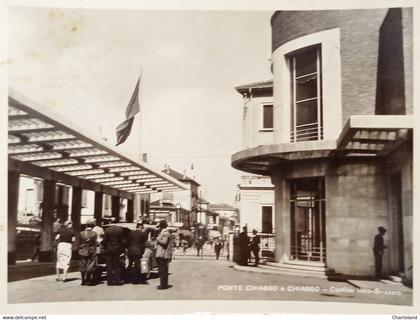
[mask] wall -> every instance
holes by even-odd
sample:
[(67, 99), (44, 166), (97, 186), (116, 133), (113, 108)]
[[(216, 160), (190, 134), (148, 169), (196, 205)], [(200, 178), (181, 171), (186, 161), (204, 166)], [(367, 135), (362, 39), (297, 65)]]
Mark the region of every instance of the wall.
[[(381, 163), (374, 159), (347, 159), (320, 160), (308, 162), (295, 162), (278, 168), (273, 171), (273, 182), (275, 186), (275, 220), (276, 236), (275, 260), (279, 262), (287, 261), (290, 254), (290, 184), (289, 179), (312, 177), (325, 177), (326, 197), (326, 225), (327, 255), (327, 266), (340, 273), (358, 275), (374, 275), (374, 262), (372, 250), (374, 237), (377, 232), (377, 227), (383, 224), (387, 229), (389, 224), (388, 203), (387, 178)], [(384, 255), (384, 272), (388, 272), (390, 263), (389, 252)], [(386, 243), (390, 241), (386, 237)]]
[(376, 114), (403, 114), (412, 113), (412, 47), (411, 49), (412, 37), (411, 9), (391, 8), (388, 12), (380, 29), (379, 48), (378, 73), (376, 108)]
[[(387, 13), (387, 9), (370, 9), (368, 10), (337, 10), (315, 11), (280, 11), (272, 16), (272, 42), (273, 54), (281, 46), (294, 39), (318, 32), (335, 28), (340, 28), (340, 45), (341, 57), (341, 81), (342, 125), (346, 122), (350, 115), (357, 114), (375, 114), (376, 89), (377, 83), (377, 70), (379, 39), (379, 29)], [(278, 90), (275, 85), (274, 92)], [(329, 60), (324, 58), (324, 62)]]
[(260, 145), (269, 144), (273, 143), (273, 131), (261, 131), (262, 125), (262, 104), (273, 104), (273, 97), (253, 97), (248, 101), (244, 99), (244, 107), (246, 111), (243, 116), (242, 139), (242, 145), (243, 149), (250, 148)]
[[(412, 143), (408, 143), (401, 146), (385, 160), (388, 175), (396, 174), (400, 174), (401, 178), (401, 202), (403, 222), (403, 229), (404, 271), (407, 272), (413, 265), (413, 170), (412, 147)], [(397, 231), (397, 221), (395, 204), (394, 200), (397, 195), (393, 194), (393, 190), (389, 187), (389, 225), (393, 226), (389, 231), (388, 239), (394, 239), (389, 243), (390, 249), (391, 270), (395, 273), (399, 272), (398, 263), (398, 237), (394, 236)]]
[(273, 205), (273, 228), (274, 226), (274, 187), (271, 183), (271, 179), (268, 177), (254, 177), (243, 177), (240, 186), (239, 184), (240, 196), (240, 225), (248, 224), (248, 230), (257, 229), (260, 233), (262, 229), (262, 211), (261, 206), (266, 205), (268, 206)]
[[(350, 161), (336, 161), (331, 164), (326, 177), (327, 239), (327, 265), (340, 273), (358, 275), (374, 275), (373, 240), (379, 226), (383, 226), (388, 229), (388, 204), (387, 179), (383, 167), (374, 160), (370, 161), (361, 159)], [(389, 252), (385, 251), (383, 262), (384, 266), (383, 273), (389, 272)], [(388, 239), (384, 238), (387, 246)]]

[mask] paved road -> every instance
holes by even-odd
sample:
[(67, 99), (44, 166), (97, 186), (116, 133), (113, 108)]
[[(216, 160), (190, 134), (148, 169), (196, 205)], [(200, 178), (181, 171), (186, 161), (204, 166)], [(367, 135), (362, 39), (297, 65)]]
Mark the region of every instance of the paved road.
[(55, 276), (51, 275), (8, 283), (8, 303), (45, 302), (50, 302), (53, 296), (54, 301), (96, 301), (119, 300), (159, 300), (163, 299), (190, 300), (213, 300), (217, 299), (230, 300), (290, 300), (313, 301), (329, 301), (390, 304), (395, 305), (412, 305), (412, 291), (395, 285), (395, 293), (384, 290), (378, 293), (357, 292), (355, 287), (346, 282), (333, 282), (322, 279), (286, 276), (275, 274), (261, 274), (234, 270), (231, 262), (223, 260), (176, 260), (171, 263), (170, 270), (170, 283), (174, 286), (167, 290), (157, 290), (158, 278), (149, 279), (148, 284), (126, 284), (122, 286), (108, 286), (104, 283), (93, 286), (80, 286), (80, 274), (75, 272), (70, 274), (71, 281), (64, 283), (55, 281)]

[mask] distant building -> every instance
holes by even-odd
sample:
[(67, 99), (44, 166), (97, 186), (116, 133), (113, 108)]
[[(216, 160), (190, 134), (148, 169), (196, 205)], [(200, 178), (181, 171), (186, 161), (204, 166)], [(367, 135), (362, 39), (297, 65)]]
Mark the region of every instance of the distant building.
[[(165, 173), (183, 183), (187, 189), (182, 191), (170, 192), (162, 192), (159, 197), (155, 195), (153, 199), (153, 204), (150, 208), (150, 215), (151, 219), (157, 218), (163, 211), (168, 210), (169, 211), (166, 220), (176, 226), (186, 228), (190, 228), (198, 223), (198, 208), (199, 200), (198, 191), (200, 184), (185, 174), (182, 174), (167, 166), (163, 171)], [(169, 207), (174, 208), (169, 210)], [(157, 199), (160, 202), (156, 202)]]
[(250, 231), (255, 228), (258, 232), (267, 233), (274, 233), (274, 210), (275, 206), (274, 197), (274, 187), (271, 183), (271, 178), (266, 176), (250, 175), (240, 177), (242, 182), (238, 185), (239, 191), (238, 197), (239, 203), (239, 224), (242, 226), (247, 224), (249, 232)]
[(238, 224), (238, 209), (231, 206), (227, 204), (208, 204), (208, 210), (216, 214), (216, 220), (215, 224), (217, 227), (221, 237), (226, 240), (229, 232), (234, 230), (234, 226)]

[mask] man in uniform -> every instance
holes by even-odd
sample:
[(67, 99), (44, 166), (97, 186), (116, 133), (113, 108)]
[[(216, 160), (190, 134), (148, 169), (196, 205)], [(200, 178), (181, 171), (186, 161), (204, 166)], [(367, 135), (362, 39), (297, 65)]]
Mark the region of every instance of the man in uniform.
[(111, 226), (106, 229), (103, 240), (104, 248), (106, 252), (107, 276), (107, 285), (123, 285), (122, 277), (122, 273), (120, 261), (120, 254), (124, 251), (125, 247), (125, 240), (124, 235), (123, 228), (115, 225), (116, 221), (115, 217), (111, 217)]
[(254, 265), (257, 266), (258, 266), (259, 260), (260, 241), (260, 237), (257, 233), (257, 230), (255, 229), (252, 230), (253, 235), (250, 241), (249, 247), (250, 251), (251, 253), (252, 251), (255, 260)]
[(96, 280), (95, 276), (96, 262), (97, 235), (92, 229), (95, 224), (94, 220), (87, 221), (85, 230), (80, 232), (80, 247), (79, 251), (80, 261), (81, 285), (91, 285), (95, 284)]
[(144, 253), (146, 243), (148, 234), (143, 228), (143, 223), (137, 223), (136, 230), (131, 230), (128, 236), (128, 242), (127, 251), (129, 262), (128, 269), (130, 281), (133, 283), (139, 283), (141, 277), (140, 268), (140, 261)]
[(218, 260), (220, 256), (221, 251), (223, 247), (223, 242), (218, 238), (220, 237), (217, 237), (214, 244), (214, 248), (216, 255), (216, 259)]
[(375, 236), (374, 240), (374, 244), (373, 248), (375, 264), (375, 276), (377, 280), (381, 279), (382, 264), (383, 250), (387, 248), (384, 244), (384, 240), (383, 237), (386, 232), (386, 230), (383, 226), (379, 226), (381, 227), (378, 227), (378, 234)]

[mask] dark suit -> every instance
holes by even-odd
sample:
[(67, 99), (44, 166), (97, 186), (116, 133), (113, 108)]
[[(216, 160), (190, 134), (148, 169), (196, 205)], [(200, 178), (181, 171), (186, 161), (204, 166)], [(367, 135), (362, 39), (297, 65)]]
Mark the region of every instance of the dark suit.
[(138, 282), (141, 276), (140, 269), (140, 260), (142, 257), (145, 249), (145, 245), (147, 240), (147, 232), (142, 230), (134, 230), (129, 232), (128, 239), (128, 249), (127, 251), (129, 262), (128, 268), (131, 282)]
[(249, 237), (248, 237), (246, 232), (244, 231), (243, 231), (239, 234), (238, 239), (239, 251), (238, 258), (238, 262), (236, 262), (240, 265), (247, 265), (249, 254)]
[(375, 262), (375, 275), (377, 279), (381, 279), (382, 263), (383, 252), (385, 248), (384, 243), (383, 235), (379, 233), (375, 236), (374, 241), (374, 245), (373, 249)]
[(251, 239), (249, 247), (250, 251), (253, 253), (255, 261), (255, 265), (257, 266), (259, 262), (259, 254), (260, 246), (259, 248), (260, 240), (260, 236), (258, 235), (254, 235)]
[(123, 228), (118, 226), (113, 225), (105, 230), (103, 242), (106, 253), (107, 273), (107, 279), (108, 285), (122, 284), (121, 272), (122, 273), (120, 261), (120, 254), (124, 251), (125, 247), (125, 238)]
[(82, 285), (87, 284), (92, 284), (96, 281), (95, 277), (96, 259), (96, 242), (97, 236), (96, 232), (95, 232), (90, 229), (86, 229), (80, 233), (80, 248), (79, 252), (80, 260), (80, 269), (82, 280)]
[(169, 262), (171, 262), (174, 243), (174, 239), (170, 232), (166, 229), (163, 229), (159, 235), (156, 240), (157, 245), (156, 252), (156, 261), (158, 266), (158, 270), (160, 279), (160, 288), (167, 288), (168, 286)]

